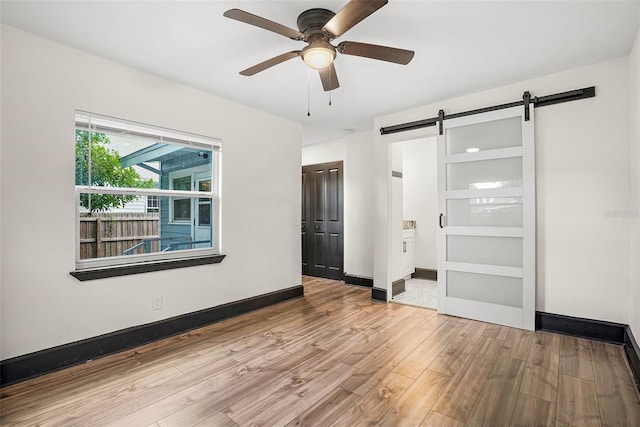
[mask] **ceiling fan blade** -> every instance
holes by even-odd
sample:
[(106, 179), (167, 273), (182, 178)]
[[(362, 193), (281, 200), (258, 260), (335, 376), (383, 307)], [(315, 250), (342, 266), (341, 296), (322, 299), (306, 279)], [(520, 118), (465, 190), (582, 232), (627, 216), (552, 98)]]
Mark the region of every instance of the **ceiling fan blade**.
[(411, 61), (414, 55), (414, 51), (407, 50), (371, 44), (345, 41), (341, 43), (337, 46), (337, 51), (343, 54), (359, 56), (374, 59), (406, 65)]
[(328, 32), (334, 36), (338, 37), (344, 34), (351, 28), (376, 11), (388, 3), (388, 0), (351, 0), (348, 4), (343, 7), (334, 17), (327, 22), (323, 28), (323, 30)]
[(244, 11), (239, 9), (229, 9), (222, 15), (228, 18), (236, 20), (268, 30), (277, 33), (295, 40), (303, 40), (304, 36), (299, 31), (250, 13)]
[(258, 64), (244, 70), (239, 73), (242, 75), (247, 76), (251, 76), (283, 62), (298, 56), (300, 55), (301, 51), (292, 51), (277, 56), (262, 62)]
[(324, 90), (329, 91), (336, 89), (340, 86), (339, 83), (335, 68), (334, 63), (332, 63), (327, 67), (319, 71), (320, 76)]

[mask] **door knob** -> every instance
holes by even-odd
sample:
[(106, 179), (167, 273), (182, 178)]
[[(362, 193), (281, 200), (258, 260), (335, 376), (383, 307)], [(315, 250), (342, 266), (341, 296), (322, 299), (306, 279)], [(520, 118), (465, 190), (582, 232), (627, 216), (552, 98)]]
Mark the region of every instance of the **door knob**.
[(315, 227), (316, 230), (319, 230), (320, 228), (319, 224), (318, 226), (317, 224)]

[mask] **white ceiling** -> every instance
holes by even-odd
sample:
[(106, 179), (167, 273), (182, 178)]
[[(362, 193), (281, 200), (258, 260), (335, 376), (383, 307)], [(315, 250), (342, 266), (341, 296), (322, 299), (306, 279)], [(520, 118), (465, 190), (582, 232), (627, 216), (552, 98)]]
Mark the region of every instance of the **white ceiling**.
[[(332, 92), (332, 106), (328, 105), (328, 94), (323, 91), (317, 73), (308, 69), (300, 59), (295, 58), (251, 77), (239, 76), (239, 71), (281, 53), (302, 48), (303, 43), (221, 16), (229, 8), (239, 8), (294, 28), (298, 14), (307, 9), (318, 7), (338, 11), (346, 1), (151, 1), (1, 1), (1, 22), (45, 37), (206, 91), (302, 123), (304, 127), (304, 143), (312, 143), (371, 128), (376, 116), (628, 54), (640, 26), (640, 0), (626, 1), (409, 1), (393, 0), (335, 41), (357, 41), (415, 50), (413, 62), (406, 66), (338, 54), (336, 66), (341, 87)], [(310, 95), (311, 116), (307, 117), (308, 91)]]

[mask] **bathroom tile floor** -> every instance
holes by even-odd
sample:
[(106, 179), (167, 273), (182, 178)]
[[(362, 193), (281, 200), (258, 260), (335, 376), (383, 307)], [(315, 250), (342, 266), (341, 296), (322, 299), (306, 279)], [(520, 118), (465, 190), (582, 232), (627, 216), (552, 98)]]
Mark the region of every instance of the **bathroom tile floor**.
[(391, 299), (395, 302), (423, 307), (427, 308), (436, 309), (437, 305), (437, 282), (423, 279), (412, 278), (405, 281), (405, 285), (406, 291), (395, 296)]

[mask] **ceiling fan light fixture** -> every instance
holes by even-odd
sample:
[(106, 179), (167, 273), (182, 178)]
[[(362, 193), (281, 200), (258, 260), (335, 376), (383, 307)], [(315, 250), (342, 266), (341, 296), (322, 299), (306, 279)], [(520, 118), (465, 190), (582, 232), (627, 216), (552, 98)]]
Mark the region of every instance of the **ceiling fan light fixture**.
[(311, 68), (317, 70), (322, 70), (329, 66), (334, 61), (336, 54), (335, 49), (330, 44), (311, 44), (301, 50), (301, 55), (304, 62)]

